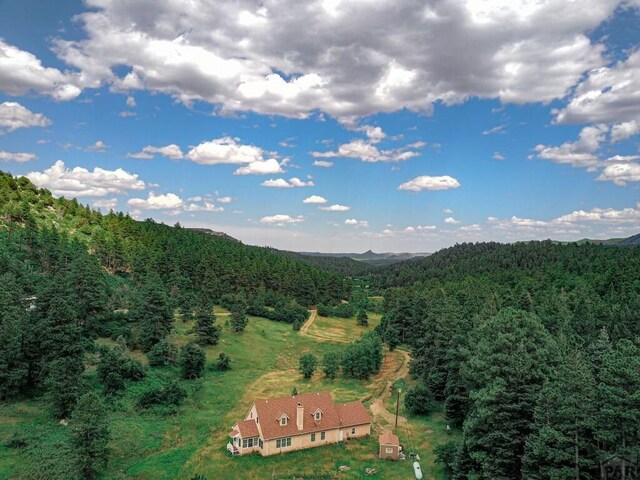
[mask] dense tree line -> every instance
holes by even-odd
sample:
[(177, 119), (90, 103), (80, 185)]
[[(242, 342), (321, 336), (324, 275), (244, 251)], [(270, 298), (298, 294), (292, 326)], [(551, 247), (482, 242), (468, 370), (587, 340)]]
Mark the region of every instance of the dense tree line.
[(366, 262), (358, 261), (348, 257), (342, 257), (306, 255), (300, 253), (273, 249), (275, 253), (282, 255), (307, 264), (321, 270), (338, 273), (344, 276), (353, 277), (365, 275), (375, 270), (376, 267)]
[(404, 265), (389, 267), (387, 275), (372, 280), (387, 287), (384, 300), (385, 314), (377, 330), (391, 347), (406, 343), (412, 350), (411, 372), (419, 378), (421, 398), (441, 401), (447, 422), (462, 429), (462, 440), (437, 450), (450, 479), (599, 478), (612, 459), (635, 459), (640, 453), (640, 403), (637, 398), (640, 387), (640, 247), (624, 249), (593, 245), (557, 245), (550, 242), (533, 242), (513, 245), (486, 244), (462, 245)]
[(111, 212), (105, 215), (79, 204), (76, 200), (56, 199), (46, 189), (38, 189), (25, 177), (15, 179), (9, 174), (0, 172), (0, 217), (7, 228), (57, 226), (59, 230), (70, 232), (90, 249), (103, 267), (111, 273), (128, 277), (136, 281), (150, 274), (158, 276), (172, 305), (187, 311), (192, 310), (203, 296), (210, 299), (217, 299), (226, 294), (262, 295), (270, 299), (266, 292), (274, 293), (278, 297), (297, 301), (300, 305), (309, 306), (322, 302), (332, 304), (349, 297), (350, 285), (340, 274), (319, 270), (293, 258), (275, 253), (269, 249), (247, 246), (235, 241), (183, 228), (173, 228), (149, 219), (143, 222), (136, 221), (124, 214)]

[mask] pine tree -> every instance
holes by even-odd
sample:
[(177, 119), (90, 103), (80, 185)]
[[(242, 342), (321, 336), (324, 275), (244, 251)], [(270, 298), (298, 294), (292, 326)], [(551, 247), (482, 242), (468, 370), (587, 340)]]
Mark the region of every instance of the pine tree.
[(594, 416), (596, 385), (589, 362), (580, 352), (572, 350), (564, 355), (557, 369), (551, 372), (550, 377), (539, 394), (534, 417), (535, 425), (533, 434), (527, 439), (526, 451), (523, 460), (525, 477), (534, 480), (571, 478), (577, 480), (595, 478), (597, 473), (592, 436), (595, 420)]
[(16, 395), (27, 381), (28, 369), (28, 364), (23, 350), (24, 336), (27, 329), (27, 314), (22, 304), (23, 291), (18, 285), (13, 274), (6, 273), (0, 276), (0, 330), (0, 400)]
[(538, 318), (534, 314), (505, 308), (497, 316), (481, 325), (473, 336), (474, 348), (464, 370), (464, 376), (470, 387), (470, 397), (473, 401), (473, 406), (464, 424), (465, 444), (470, 456), (479, 465), (479, 471), (472, 472), (485, 478), (522, 479), (522, 460), (526, 438), (534, 429), (533, 418), (537, 396), (553, 364), (553, 341)]
[(362, 309), (361, 308), (358, 312), (357, 317), (358, 324), (362, 326), (368, 326), (368, 316), (366, 310)]
[(84, 366), (81, 359), (72, 357), (62, 357), (49, 363), (47, 370), (48, 374), (45, 382), (49, 399), (54, 415), (58, 418), (67, 418), (73, 409), (78, 398), (84, 389), (84, 385), (81, 380), (80, 376), (84, 369)]
[(76, 451), (79, 473), (84, 480), (92, 480), (98, 478), (100, 471), (106, 467), (109, 455), (108, 444), (111, 438), (107, 414), (106, 410), (99, 397), (94, 393), (88, 393), (79, 398), (79, 399), (71, 417), (70, 425), (71, 437)]
[(148, 352), (156, 344), (165, 338), (170, 332), (173, 326), (173, 316), (170, 309), (168, 300), (160, 279), (157, 275), (147, 275), (137, 297), (131, 316), (138, 321), (140, 328), (139, 342), (143, 349)]
[(603, 355), (598, 382), (596, 408), (598, 424), (595, 433), (600, 449), (600, 455), (601, 459), (614, 455), (627, 458), (640, 458), (640, 409), (640, 349), (631, 341), (625, 339), (618, 341), (613, 349)]
[(154, 345), (147, 354), (149, 365), (153, 367), (157, 367), (173, 365), (177, 362), (178, 354), (177, 348), (166, 338), (165, 338)]
[(196, 311), (195, 325), (194, 329), (197, 336), (197, 342), (201, 345), (215, 345), (218, 343), (220, 336), (220, 328), (215, 323), (215, 316), (210, 308), (202, 307)]
[(231, 320), (230, 324), (234, 332), (239, 333), (243, 332), (246, 327), (248, 320), (247, 316), (244, 310), (238, 309), (231, 312)]
[(216, 362), (214, 366), (214, 370), (219, 371), (226, 371), (231, 369), (231, 360), (229, 356), (223, 352), (220, 352), (220, 353)]
[(206, 361), (206, 356), (203, 350), (194, 342), (189, 342), (182, 347), (180, 352), (179, 361), (181, 369), (182, 378), (187, 379), (191, 379), (200, 378), (203, 374)]

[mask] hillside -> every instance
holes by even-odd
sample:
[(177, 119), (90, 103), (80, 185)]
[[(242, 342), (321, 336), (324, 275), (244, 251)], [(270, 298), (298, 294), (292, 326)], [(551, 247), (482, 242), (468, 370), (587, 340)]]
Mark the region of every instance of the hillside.
[(488, 243), (462, 244), (438, 252), (428, 258), (406, 261), (371, 273), (369, 283), (384, 292), (384, 318), (378, 328), (388, 345), (409, 344), (412, 352), (412, 373), (420, 380), (419, 401), (428, 404), (433, 399), (443, 405), (445, 417), (452, 427), (463, 431), (463, 441), (454, 440), (436, 454), (445, 465), (448, 475), (439, 478), (486, 478), (523, 479), (568, 478), (567, 472), (581, 471), (580, 478), (598, 478), (602, 459), (612, 458), (622, 451), (639, 451), (640, 441), (635, 420), (633, 433), (623, 424), (613, 424), (614, 419), (629, 415), (640, 419), (640, 407), (632, 400), (640, 389), (640, 247), (622, 248), (592, 244), (560, 244), (549, 241), (511, 244)]
[(409, 260), (370, 273), (371, 284), (380, 289), (390, 287), (411, 285), (416, 282), (425, 282), (444, 279), (456, 280), (471, 276), (498, 275), (511, 284), (521, 280), (527, 283), (542, 276), (561, 277), (566, 275), (575, 276), (595, 276), (599, 270), (625, 272), (633, 277), (633, 266), (637, 265), (639, 256), (638, 249), (613, 249), (605, 245), (568, 243), (560, 244), (550, 241), (533, 241), (508, 244), (492, 242), (471, 244), (465, 243), (443, 249), (428, 257)]
[(640, 234), (636, 234), (636, 235), (629, 237), (625, 239), (621, 239), (612, 244), (615, 246), (624, 247), (626, 247), (636, 246), (640, 245)]
[(36, 188), (26, 177), (15, 179), (9, 174), (0, 172), (0, 227), (7, 231), (22, 227), (38, 235), (57, 235), (81, 242), (99, 261), (105, 270), (122, 279), (136, 281), (150, 272), (158, 274), (174, 304), (189, 310), (201, 295), (213, 301), (226, 294), (261, 295), (269, 303), (294, 299), (302, 305), (313, 305), (319, 303), (336, 303), (349, 296), (349, 284), (337, 274), (316, 269), (293, 258), (277, 255), (268, 249), (248, 246), (236, 241), (230, 241), (227, 235), (210, 234), (159, 224), (151, 220), (137, 221), (122, 213), (103, 214), (81, 205), (74, 199), (54, 198), (49, 191)]
[(390, 265), (403, 261), (415, 258), (420, 258), (432, 255), (429, 253), (395, 253), (391, 252), (381, 253), (376, 253), (370, 250), (363, 253), (333, 253), (311, 252), (298, 252), (302, 255), (309, 257), (343, 258), (347, 258), (372, 266), (378, 267)]
[(358, 261), (346, 256), (342, 256), (324, 255), (320, 254), (316, 255), (311, 255), (295, 252), (273, 249), (273, 252), (296, 260), (322, 270), (339, 273), (339, 274), (352, 277), (364, 275), (375, 270), (375, 266), (367, 262)]

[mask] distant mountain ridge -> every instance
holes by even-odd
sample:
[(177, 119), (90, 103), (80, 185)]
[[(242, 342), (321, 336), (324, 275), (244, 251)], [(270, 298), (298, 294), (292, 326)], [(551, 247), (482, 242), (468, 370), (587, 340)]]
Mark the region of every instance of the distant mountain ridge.
[(372, 266), (384, 266), (415, 258), (420, 258), (429, 256), (432, 253), (422, 252), (416, 253), (404, 252), (398, 253), (392, 252), (376, 253), (371, 250), (369, 250), (363, 253), (333, 253), (311, 252), (296, 252), (302, 255), (314, 257), (349, 258), (353, 260), (368, 264)]
[(586, 238), (572, 242), (559, 242), (562, 243), (572, 243), (583, 244), (588, 243), (604, 245), (620, 247), (627, 247), (640, 245), (640, 233), (626, 238), (595, 239), (590, 239)]
[(625, 239), (620, 240), (612, 244), (615, 246), (625, 247), (632, 246), (636, 246), (640, 245), (640, 233), (629, 237)]

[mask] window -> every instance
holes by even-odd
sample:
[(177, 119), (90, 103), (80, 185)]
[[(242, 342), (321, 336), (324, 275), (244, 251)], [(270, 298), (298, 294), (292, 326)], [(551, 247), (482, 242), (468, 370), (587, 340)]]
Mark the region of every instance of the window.
[(321, 418), (321, 412), (319, 411), (318, 410), (315, 414), (315, 420), (320, 420)]
[(263, 447), (263, 443), (262, 439), (260, 439), (258, 440), (259, 448), (262, 449)]
[(393, 448), (391, 448), (387, 447), (386, 449), (385, 447), (385, 453), (388, 454), (393, 454)]
[(250, 448), (258, 445), (258, 439), (256, 438), (250, 438), (248, 439), (243, 439), (242, 442), (242, 447), (245, 448)]
[(287, 418), (288, 417), (285, 416), (281, 417), (280, 421), (280, 425), (283, 426), (287, 425)]
[(291, 446), (291, 437), (286, 437), (288, 438), (277, 439), (276, 442), (276, 448), (282, 448)]
[(321, 432), (320, 440), (321, 438), (321, 440), (325, 440), (325, 433), (327, 433), (323, 431), (324, 432)]
[(315, 442), (316, 440), (316, 435), (317, 434), (313, 433), (311, 435), (311, 442)]
[(259, 418), (257, 415), (256, 419), (256, 423), (259, 424)]
[(351, 433), (354, 434), (356, 433), (356, 429), (357, 428), (353, 427)]

